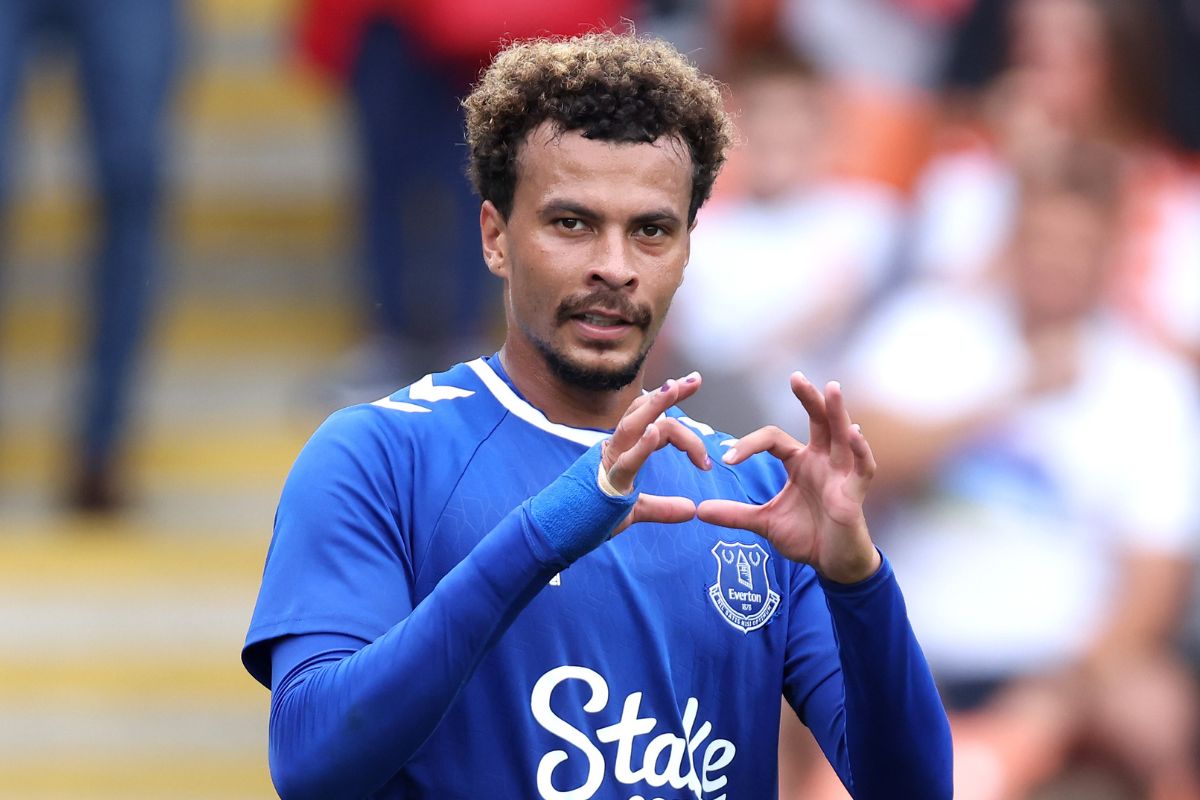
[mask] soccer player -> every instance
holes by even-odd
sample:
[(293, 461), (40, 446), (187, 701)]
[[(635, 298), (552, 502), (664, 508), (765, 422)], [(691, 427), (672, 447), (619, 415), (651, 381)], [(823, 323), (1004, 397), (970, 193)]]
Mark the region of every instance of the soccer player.
[(734, 440), (686, 417), (675, 405), (701, 389), (696, 373), (644, 392), (643, 362), (684, 273), (696, 211), (707, 198), (731, 137), (718, 89), (666, 43), (629, 34), (597, 33), (566, 40), (517, 43), (499, 54), (465, 102), (472, 177), (482, 199), (480, 218), (484, 260), (504, 284), (507, 336), (501, 352), (427, 377), (381, 401), (336, 412), (299, 455), (283, 491), (260, 594), (243, 653), (245, 667), (272, 690), (269, 760), (281, 796), (325, 798), (769, 798), (775, 796), (781, 694), (805, 723), (856, 798), (941, 798), (951, 796), (949, 726), (890, 568), (873, 544), (861, 508), (875, 465), (868, 443), (851, 422), (837, 383), (819, 390), (796, 373), (791, 387), (811, 419), (808, 446), (771, 426)]

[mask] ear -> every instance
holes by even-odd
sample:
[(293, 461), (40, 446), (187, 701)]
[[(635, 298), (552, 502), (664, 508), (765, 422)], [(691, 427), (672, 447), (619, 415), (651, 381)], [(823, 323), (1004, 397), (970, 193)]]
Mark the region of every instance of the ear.
[(684, 245), (685, 251), (683, 263), (683, 269), (681, 272), (680, 283), (681, 285), (684, 277), (683, 272), (685, 272), (687, 267), (690, 262), (690, 258), (692, 238), (696, 225), (696, 221), (694, 219), (688, 227), (686, 234), (686, 239)]
[(507, 224), (503, 216), (490, 200), (485, 200), (482, 204), (480, 214), (480, 223), (483, 257), (490, 272), (498, 277), (507, 278), (509, 269), (507, 242)]

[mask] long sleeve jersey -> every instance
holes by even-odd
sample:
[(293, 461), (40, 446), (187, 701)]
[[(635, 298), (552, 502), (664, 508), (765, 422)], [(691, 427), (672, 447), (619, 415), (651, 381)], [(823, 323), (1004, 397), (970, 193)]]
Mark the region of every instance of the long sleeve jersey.
[[(301, 453), (286, 484), (242, 660), (253, 676), (272, 689), (271, 773), (284, 797), (651, 799), (775, 797), (781, 695), (805, 722), (855, 798), (950, 797), (950, 747), (946, 719), (889, 565), (859, 585), (825, 582), (810, 567), (786, 560), (756, 534), (702, 523), (638, 524), (572, 563), (565, 563), (529, 511), (529, 502), (609, 432), (553, 424), (515, 391), (495, 358), (457, 365), (378, 402), (337, 412), (321, 427)], [(765, 503), (786, 480), (780, 462), (765, 454), (730, 468), (719, 459), (732, 440), (674, 409), (668, 413), (698, 431), (715, 465), (702, 472), (671, 447), (653, 454), (637, 478), (640, 492)]]

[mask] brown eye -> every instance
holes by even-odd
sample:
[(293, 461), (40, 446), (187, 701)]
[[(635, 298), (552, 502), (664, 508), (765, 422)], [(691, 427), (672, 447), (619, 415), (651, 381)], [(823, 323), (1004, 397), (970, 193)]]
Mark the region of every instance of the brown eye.
[(582, 221), (576, 218), (563, 218), (555, 221), (563, 229), (569, 231), (577, 231), (582, 229)]

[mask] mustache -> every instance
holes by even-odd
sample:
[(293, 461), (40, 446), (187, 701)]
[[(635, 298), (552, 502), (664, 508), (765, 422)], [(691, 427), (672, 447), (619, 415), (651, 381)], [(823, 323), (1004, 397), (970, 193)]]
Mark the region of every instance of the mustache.
[(602, 290), (591, 293), (569, 297), (560, 303), (556, 315), (557, 321), (561, 324), (580, 314), (598, 310), (616, 314), (626, 321), (644, 329), (649, 326), (653, 318), (652, 312), (648, 307), (637, 305), (624, 294), (616, 291)]

